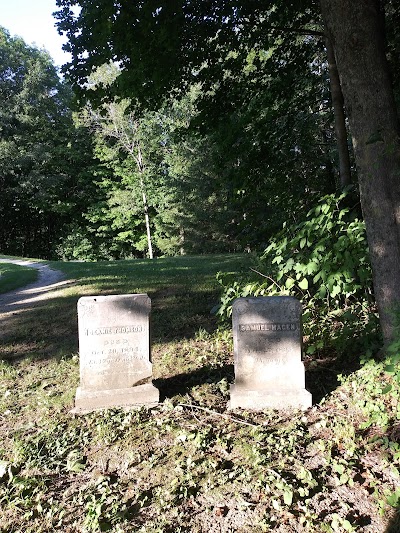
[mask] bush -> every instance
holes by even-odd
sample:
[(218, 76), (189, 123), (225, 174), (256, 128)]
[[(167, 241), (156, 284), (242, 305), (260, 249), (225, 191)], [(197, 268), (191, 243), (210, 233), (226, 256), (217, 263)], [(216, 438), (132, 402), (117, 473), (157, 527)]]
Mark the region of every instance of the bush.
[(233, 300), (238, 297), (255, 296), (292, 295), (303, 302), (303, 320), (307, 354), (312, 354), (318, 350), (332, 348), (342, 353), (349, 350), (369, 348), (378, 338), (378, 323), (372, 287), (372, 278), (364, 222), (355, 216), (352, 210), (344, 205), (349, 198), (347, 193), (325, 196), (307, 215), (305, 221), (292, 227), (285, 224), (277, 236), (270, 243), (259, 260), (258, 268), (253, 271), (252, 279), (230, 280), (219, 274), (218, 279), (224, 289), (217, 314), (223, 319), (230, 317)]

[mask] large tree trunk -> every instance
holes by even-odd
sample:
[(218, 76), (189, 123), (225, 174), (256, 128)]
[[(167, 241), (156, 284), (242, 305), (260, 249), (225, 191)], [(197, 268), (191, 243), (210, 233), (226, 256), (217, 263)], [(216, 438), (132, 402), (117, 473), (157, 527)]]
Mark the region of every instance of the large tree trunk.
[(367, 230), (374, 280), (374, 289), (385, 342), (390, 342), (394, 334), (394, 314), (400, 308), (400, 150), (397, 112), (384, 47), (384, 32), (378, 0), (320, 0), (322, 13), (329, 37), (333, 44), (352, 137), (358, 174), (362, 207)]

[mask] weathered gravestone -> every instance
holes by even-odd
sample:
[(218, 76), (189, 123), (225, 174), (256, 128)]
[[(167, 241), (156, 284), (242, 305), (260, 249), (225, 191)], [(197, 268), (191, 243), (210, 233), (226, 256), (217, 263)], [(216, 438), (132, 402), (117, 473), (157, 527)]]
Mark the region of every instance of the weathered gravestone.
[(151, 300), (146, 294), (134, 294), (130, 295), (94, 296), (80, 298), (78, 302), (78, 315), (80, 370), (80, 387), (76, 390), (75, 413), (116, 406), (155, 405), (159, 399), (159, 391), (152, 384), (152, 366), (150, 354), (150, 320)]
[(242, 407), (259, 410), (265, 408), (309, 408), (312, 404), (312, 396), (305, 388), (305, 375), (304, 366), (301, 360), (302, 349), (301, 304), (295, 298), (286, 296), (239, 298), (234, 301), (232, 314), (233, 322), (235, 385), (231, 385), (230, 408)]

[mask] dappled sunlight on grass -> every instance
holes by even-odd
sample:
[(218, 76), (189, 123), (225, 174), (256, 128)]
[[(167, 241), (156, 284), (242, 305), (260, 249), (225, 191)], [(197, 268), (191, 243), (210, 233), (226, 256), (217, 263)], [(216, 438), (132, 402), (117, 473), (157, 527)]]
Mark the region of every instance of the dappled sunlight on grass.
[[(384, 533), (389, 518), (393, 518), (391, 533), (396, 531), (397, 484), (399, 477), (398, 410), (399, 388), (397, 383), (392, 396), (381, 393), (389, 381), (380, 364), (372, 361), (353, 374), (347, 360), (319, 354), (307, 355), (308, 385), (321, 402), (306, 412), (226, 410), (234, 374), (231, 328), (219, 328), (210, 310), (218, 299), (216, 270), (236, 271), (249, 266), (249, 256), (209, 257), (63, 265), (68, 277), (76, 282), (31, 307), (3, 315), (0, 360), (0, 532), (67, 531), (71, 533), (106, 530), (116, 533), (135, 531), (146, 533), (188, 531), (214, 533), (222, 532), (267, 531), (314, 533), (337, 531), (359, 531), (365, 533)], [(82, 295), (131, 293), (146, 292), (152, 297), (152, 355), (154, 384), (159, 388), (161, 403), (152, 409), (112, 409), (76, 417), (70, 413), (79, 381), (79, 365), (76, 303)]]

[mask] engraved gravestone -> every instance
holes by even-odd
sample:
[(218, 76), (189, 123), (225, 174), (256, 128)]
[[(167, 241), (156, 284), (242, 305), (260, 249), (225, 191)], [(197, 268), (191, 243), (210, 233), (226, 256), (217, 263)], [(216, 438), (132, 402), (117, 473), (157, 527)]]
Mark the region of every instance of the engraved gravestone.
[(234, 350), (235, 384), (231, 386), (230, 409), (239, 407), (255, 409), (272, 408), (309, 408), (312, 404), (312, 396), (305, 388), (305, 375), (304, 366), (301, 359), (302, 349), (301, 303), (293, 297), (285, 296), (239, 298), (234, 301), (232, 310)]
[(89, 411), (95, 409), (118, 406), (155, 405), (159, 399), (159, 391), (152, 384), (152, 366), (150, 354), (150, 322), (151, 300), (146, 294), (95, 296), (81, 297), (78, 302), (78, 316), (80, 371), (80, 385), (76, 391), (75, 404), (75, 412)]

